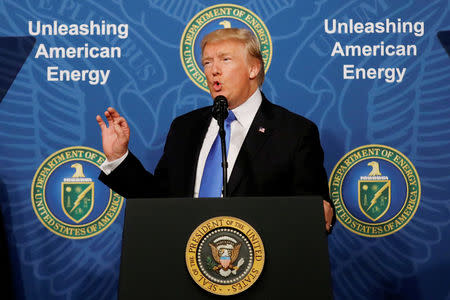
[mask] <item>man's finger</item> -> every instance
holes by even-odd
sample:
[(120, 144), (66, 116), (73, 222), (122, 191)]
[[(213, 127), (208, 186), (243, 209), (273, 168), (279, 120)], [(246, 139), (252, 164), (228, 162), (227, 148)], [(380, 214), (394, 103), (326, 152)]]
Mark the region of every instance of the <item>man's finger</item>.
[(117, 120), (121, 117), (120, 115), (114, 108), (110, 107), (109, 106), (107, 110), (115, 122)]
[(117, 121), (117, 122), (119, 125), (123, 130), (127, 130), (128, 129), (128, 125), (126, 120), (124, 119), (126, 118), (120, 117)]
[(106, 118), (108, 122), (108, 126), (110, 127), (113, 126), (114, 121), (109, 111), (105, 111), (105, 113), (104, 113)]
[(113, 123), (113, 127), (115, 132), (117, 135), (119, 139), (126, 139), (126, 134), (125, 136), (124, 130), (121, 126), (118, 121), (114, 121)]
[(98, 115), (97, 114), (96, 119), (97, 121), (101, 130), (103, 131), (106, 127), (106, 125), (102, 118)]

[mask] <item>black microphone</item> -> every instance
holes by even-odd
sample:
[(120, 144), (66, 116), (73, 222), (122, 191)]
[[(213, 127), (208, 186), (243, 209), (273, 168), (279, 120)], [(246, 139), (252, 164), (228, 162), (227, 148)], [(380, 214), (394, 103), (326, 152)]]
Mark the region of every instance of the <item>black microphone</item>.
[(219, 134), (221, 142), (222, 156), (223, 181), (223, 197), (228, 197), (227, 180), (227, 165), (228, 167), (227, 160), (226, 150), (225, 135), (224, 122), (228, 115), (228, 102), (225, 96), (219, 95), (214, 99), (214, 103), (212, 109), (212, 116), (217, 120), (219, 127)]
[(212, 115), (219, 123), (220, 121), (219, 126), (221, 126), (221, 124), (223, 129), (223, 121), (228, 117), (228, 102), (225, 96), (221, 95), (218, 95), (214, 100), (213, 106), (212, 109)]

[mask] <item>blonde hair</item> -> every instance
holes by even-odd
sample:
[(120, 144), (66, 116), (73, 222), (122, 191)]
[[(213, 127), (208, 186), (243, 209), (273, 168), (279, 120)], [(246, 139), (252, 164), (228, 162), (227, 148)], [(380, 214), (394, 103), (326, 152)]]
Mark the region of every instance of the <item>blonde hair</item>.
[(241, 28), (227, 28), (216, 30), (206, 35), (202, 40), (201, 44), (202, 56), (205, 47), (207, 43), (211, 43), (218, 42), (226, 40), (236, 40), (242, 43), (245, 47), (249, 56), (257, 59), (260, 64), (260, 68), (259, 72), (256, 77), (257, 82), (260, 87), (263, 84), (265, 76), (264, 67), (264, 62), (263, 60), (259, 42), (255, 35), (247, 29)]

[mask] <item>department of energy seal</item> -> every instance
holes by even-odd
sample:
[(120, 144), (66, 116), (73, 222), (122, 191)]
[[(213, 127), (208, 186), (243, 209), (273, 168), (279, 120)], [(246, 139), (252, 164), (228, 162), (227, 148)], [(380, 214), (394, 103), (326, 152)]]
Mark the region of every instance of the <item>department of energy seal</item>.
[(36, 172), (32, 183), (31, 196), (33, 208), (38, 218), (47, 229), (60, 236), (72, 239), (82, 239), (91, 237), (100, 233), (110, 226), (115, 220), (120, 212), (124, 199), (119, 195), (97, 181), (99, 167), (105, 160), (105, 155), (94, 149), (86, 147), (69, 147), (60, 150), (49, 156), (41, 165)]
[(237, 294), (247, 289), (254, 284), (260, 275), (264, 266), (265, 254), (262, 240), (254, 228), (244, 221), (233, 217), (221, 216), (207, 220), (198, 226), (191, 235), (188, 241), (186, 249), (186, 263), (190, 274), (196, 283), (208, 292), (219, 295), (232, 295)]
[(355, 149), (346, 154), (336, 165), (331, 174), (329, 184), (331, 196), (334, 204), (337, 218), (344, 227), (357, 234), (368, 237), (380, 237), (392, 234), (405, 226), (413, 217), (419, 205), (421, 193), (420, 179), (414, 166), (406, 156), (397, 150), (383, 145), (367, 145)]
[(252, 31), (259, 40), (264, 63), (264, 69), (267, 74), (272, 58), (272, 43), (270, 34), (266, 26), (256, 14), (242, 6), (231, 4), (219, 4), (207, 8), (201, 11), (193, 17), (186, 27), (183, 33), (180, 44), (180, 54), (183, 67), (189, 78), (199, 87), (209, 93), (205, 75), (201, 67), (201, 49), (200, 45), (203, 37), (214, 30), (226, 28), (246, 28)]

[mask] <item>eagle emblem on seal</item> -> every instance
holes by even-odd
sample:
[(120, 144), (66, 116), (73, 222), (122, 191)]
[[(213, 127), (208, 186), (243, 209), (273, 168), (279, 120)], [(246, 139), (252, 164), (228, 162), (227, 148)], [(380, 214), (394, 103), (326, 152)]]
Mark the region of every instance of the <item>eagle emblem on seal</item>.
[(209, 243), (210, 248), (214, 259), (216, 261), (217, 265), (213, 267), (213, 270), (217, 272), (222, 276), (227, 277), (231, 274), (236, 275), (237, 271), (244, 262), (244, 260), (242, 257), (235, 266), (235, 263), (238, 258), (241, 246), (236, 240), (228, 236), (222, 236), (216, 239), (215, 239), (213, 243)]

